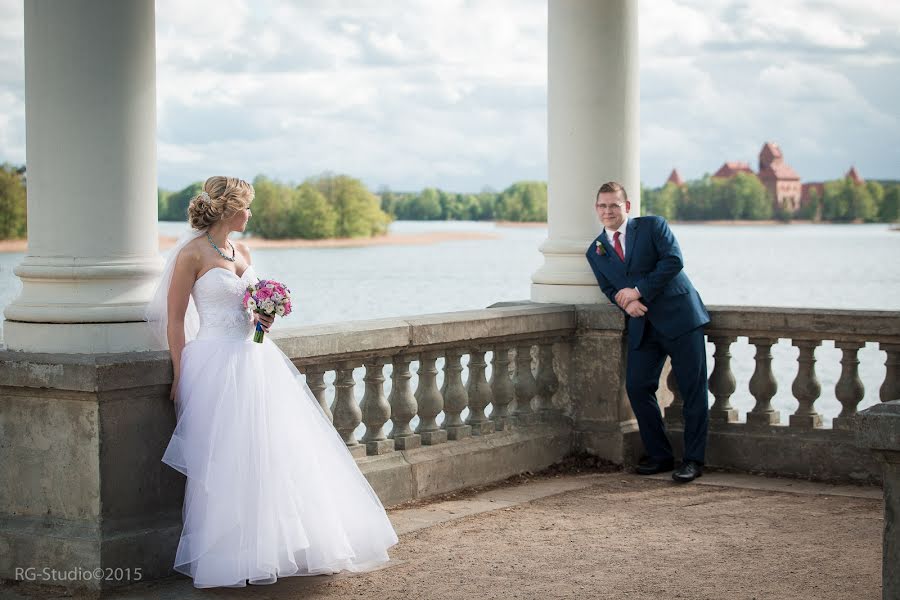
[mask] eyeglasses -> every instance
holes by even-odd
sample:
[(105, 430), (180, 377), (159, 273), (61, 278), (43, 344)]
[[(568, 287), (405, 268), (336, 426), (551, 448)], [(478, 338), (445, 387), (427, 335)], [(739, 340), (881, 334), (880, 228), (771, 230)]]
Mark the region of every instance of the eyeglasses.
[(595, 204), (597, 211), (614, 210), (619, 210), (623, 207), (624, 203), (615, 203), (611, 204)]

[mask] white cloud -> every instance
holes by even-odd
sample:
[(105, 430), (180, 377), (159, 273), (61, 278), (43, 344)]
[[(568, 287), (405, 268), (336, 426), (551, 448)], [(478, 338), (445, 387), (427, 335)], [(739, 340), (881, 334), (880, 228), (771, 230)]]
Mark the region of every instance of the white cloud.
[[(487, 184), (499, 189), (519, 178), (546, 178), (546, 2), (542, 0), (403, 0), (387, 3), (322, 0), (157, 0), (157, 79), (160, 183), (175, 188), (213, 173), (264, 174), (293, 182), (325, 170), (353, 173), (374, 187), (385, 183), (396, 189), (416, 189), (429, 185), (459, 190), (477, 190)], [(725, 160), (755, 160), (759, 147), (768, 139), (779, 141), (790, 163), (807, 179), (832, 178), (854, 161), (864, 176), (898, 176), (900, 123), (895, 99), (900, 93), (900, 3), (875, 1), (816, 3), (808, 1), (643, 0), (640, 5), (642, 175), (646, 184), (659, 185), (674, 165), (688, 178), (713, 171)], [(0, 0), (0, 161), (22, 162), (25, 155), (21, 0)]]

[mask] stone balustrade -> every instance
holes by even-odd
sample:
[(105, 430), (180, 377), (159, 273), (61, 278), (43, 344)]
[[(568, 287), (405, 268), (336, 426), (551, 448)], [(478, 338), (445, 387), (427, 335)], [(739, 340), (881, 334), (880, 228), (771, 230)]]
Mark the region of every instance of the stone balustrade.
[[(712, 464), (739, 469), (824, 478), (869, 480), (878, 478), (878, 471), (869, 455), (855, 450), (852, 443), (852, 432), (858, 409), (867, 392), (860, 377), (858, 352), (868, 343), (874, 343), (885, 355), (885, 377), (876, 390), (868, 390), (882, 402), (900, 398), (900, 313), (888, 311), (860, 311), (747, 307), (710, 307), (711, 322), (706, 331), (714, 359), (709, 378), (709, 388), (714, 400), (710, 409), (710, 457)], [(816, 409), (816, 401), (824, 394), (817, 372), (816, 349), (831, 340), (840, 352), (840, 375), (831, 391), (842, 407), (831, 428), (824, 427), (823, 415)], [(755, 402), (742, 423), (731, 400), (737, 390), (731, 348), (740, 338), (746, 338), (755, 349), (753, 370), (747, 389)], [(773, 372), (772, 348), (780, 340), (788, 340), (797, 350), (795, 375), (791, 381), (778, 381)], [(675, 398), (665, 412), (667, 424), (678, 432), (682, 426), (680, 399), (676, 394), (674, 378), (669, 377), (666, 385)], [(799, 404), (788, 416), (787, 424), (771, 402), (782, 385)]]
[[(643, 450), (625, 390), (626, 349), (623, 312), (610, 305), (553, 305), (526, 303), (502, 304), (483, 310), (273, 330), (269, 335), (303, 373), (313, 394), (385, 505), (497, 481), (520, 472), (544, 468), (575, 452), (586, 452), (619, 464), (631, 464)], [(0, 548), (0, 577), (13, 578), (16, 565), (46, 565), (57, 569), (142, 566), (145, 579), (168, 575), (179, 533), (183, 479), (159, 461), (176, 420), (168, 397), (173, 373), (167, 351), (100, 355), (45, 354), (5, 351), (0, 352), (0, 476), (18, 484), (0, 487)], [(871, 402), (860, 379), (857, 352), (866, 343), (876, 343), (885, 353), (885, 378), (878, 386), (881, 400), (897, 399), (900, 313), (713, 307), (708, 332), (714, 362), (709, 373), (712, 410), (707, 464), (731, 469), (826, 479), (880, 482), (883, 472), (869, 451), (854, 444), (852, 432), (858, 406)], [(815, 350), (831, 339), (840, 351), (840, 374), (832, 390), (842, 409), (831, 428), (825, 427), (816, 403), (827, 391), (818, 379)], [(773, 344), (786, 338), (799, 349), (793, 379), (781, 382), (772, 358)], [(680, 446), (680, 397), (664, 392), (669, 373), (663, 377), (661, 396), (675, 447)], [(754, 346), (753, 373), (745, 386), (732, 354), (740, 337)], [(799, 404), (783, 425), (780, 420), (778, 388), (790, 389)], [(755, 399), (742, 421), (734, 404), (742, 391)]]
[[(380, 455), (505, 431), (520, 426), (557, 422), (562, 408), (553, 404), (553, 397), (559, 390), (559, 377), (554, 369), (554, 344), (568, 344), (575, 330), (574, 309), (508, 307), (482, 311), (455, 312), (447, 323), (447, 314), (406, 319), (389, 319), (347, 324), (336, 331), (332, 326), (275, 331), (271, 335), (306, 376), (312, 391), (353, 455), (357, 457)], [(357, 392), (359, 385), (353, 374), (356, 369), (364, 370), (362, 398)], [(385, 395), (385, 367), (390, 368), (390, 392)], [(327, 380), (333, 379), (333, 400), (329, 405)], [(358, 439), (356, 433), (362, 427), (365, 433)], [(412, 421), (419, 421), (413, 431)]]

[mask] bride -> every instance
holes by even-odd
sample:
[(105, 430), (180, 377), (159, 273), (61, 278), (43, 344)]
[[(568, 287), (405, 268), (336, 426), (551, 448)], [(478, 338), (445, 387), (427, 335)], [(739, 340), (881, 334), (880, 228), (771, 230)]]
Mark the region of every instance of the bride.
[(227, 238), (232, 231), (243, 232), (251, 215), (252, 186), (240, 178), (210, 177), (188, 207), (191, 231), (180, 238), (170, 254), (146, 317), (158, 341), (169, 348), (175, 372), (170, 397), (175, 402), (177, 423), (162, 461), (186, 475), (182, 530), (173, 569), (191, 577), (196, 587), (274, 583), (278, 577), (368, 570), (388, 561), (387, 549), (398, 541), (381, 503), (293, 364), (269, 338), (258, 344), (251, 340), (257, 321), (268, 332), (274, 318), (249, 313), (240, 303), (246, 286), (256, 279), (247, 245)]

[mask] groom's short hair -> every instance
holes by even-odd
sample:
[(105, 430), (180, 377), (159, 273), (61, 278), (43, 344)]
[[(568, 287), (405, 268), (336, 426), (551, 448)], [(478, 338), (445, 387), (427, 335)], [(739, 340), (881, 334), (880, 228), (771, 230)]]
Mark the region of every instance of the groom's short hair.
[(599, 193), (618, 193), (620, 198), (624, 201), (628, 201), (627, 191), (620, 183), (613, 181), (602, 184), (597, 193), (595, 199), (599, 199)]

